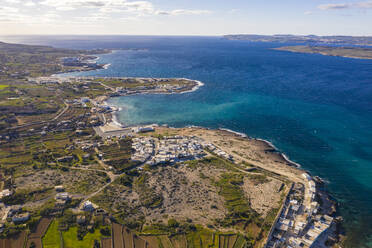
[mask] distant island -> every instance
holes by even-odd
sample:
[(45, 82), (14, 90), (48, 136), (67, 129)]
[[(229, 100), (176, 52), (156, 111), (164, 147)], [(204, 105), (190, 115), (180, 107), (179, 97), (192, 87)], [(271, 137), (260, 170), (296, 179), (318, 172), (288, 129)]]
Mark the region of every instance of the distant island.
[(291, 43), (303, 43), (312, 44), (345, 45), (368, 46), (372, 46), (372, 37), (368, 36), (327, 36), (305, 35), (266, 35), (244, 34), (238, 34), (234, 35), (227, 35), (223, 36), (224, 39), (233, 40), (245, 40), (255, 42), (268, 42)]
[(318, 54), (330, 56), (336, 56), (349, 58), (362, 59), (372, 59), (372, 48), (350, 47), (342, 47), (320, 46), (304, 46), (300, 45), (298, 46), (286, 46), (277, 48), (273, 48), (276, 50), (287, 51), (299, 53), (303, 53)]

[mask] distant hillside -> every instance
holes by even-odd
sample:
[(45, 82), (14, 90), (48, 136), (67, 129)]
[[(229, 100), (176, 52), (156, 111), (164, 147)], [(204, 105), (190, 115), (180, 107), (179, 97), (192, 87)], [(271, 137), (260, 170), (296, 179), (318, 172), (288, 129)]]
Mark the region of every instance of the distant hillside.
[(0, 81), (4, 76), (7, 77), (11, 74), (36, 76), (47, 75), (59, 72), (62, 70), (59, 59), (63, 57), (76, 56), (83, 54), (98, 54), (108, 52), (105, 50), (77, 50), (60, 48), (56, 48), (48, 46), (33, 45), (13, 44), (0, 42)]
[(319, 46), (287, 46), (285, 47), (275, 48), (275, 50), (279, 50), (286, 51), (302, 53), (309, 53), (326, 55), (331, 56), (335, 56), (351, 58), (364, 59), (372, 59), (372, 48), (350, 47), (341, 47)]
[(323, 44), (346, 45), (371, 46), (372, 46), (372, 37), (368, 36), (324, 36), (308, 35), (304, 36), (298, 35), (260, 35), (240, 34), (235, 35), (225, 35), (224, 38), (231, 40), (244, 40), (256, 42), (269, 42), (292, 43), (304, 43)]

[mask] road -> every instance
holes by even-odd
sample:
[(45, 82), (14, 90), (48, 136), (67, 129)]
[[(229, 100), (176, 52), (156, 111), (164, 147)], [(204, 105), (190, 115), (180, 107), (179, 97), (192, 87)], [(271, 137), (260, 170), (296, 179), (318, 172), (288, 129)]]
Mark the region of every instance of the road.
[(116, 89), (112, 87), (108, 86), (101, 82), (100, 83), (101, 85), (107, 89), (109, 89), (114, 92), (116, 91)]

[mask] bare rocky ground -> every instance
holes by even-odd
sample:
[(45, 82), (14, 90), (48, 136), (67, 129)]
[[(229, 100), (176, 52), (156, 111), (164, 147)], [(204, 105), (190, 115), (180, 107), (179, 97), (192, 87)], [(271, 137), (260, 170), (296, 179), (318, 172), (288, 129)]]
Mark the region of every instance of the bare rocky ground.
[[(222, 197), (218, 195), (217, 189), (208, 178), (201, 179), (201, 173), (205, 174), (207, 168), (202, 168), (194, 169), (189, 168), (185, 165), (182, 165), (177, 168), (169, 166), (167, 167), (160, 167), (152, 174), (148, 183), (150, 187), (154, 189), (157, 194), (161, 194), (163, 198), (163, 203), (160, 209), (149, 212), (147, 218), (149, 220), (154, 219), (161, 219), (163, 212), (167, 214), (169, 218), (173, 218), (182, 220), (191, 219), (194, 223), (207, 224), (211, 224), (211, 220), (216, 219), (220, 219), (224, 217), (226, 213), (224, 206), (224, 201)], [(213, 176), (218, 176), (219, 172), (215, 171)]]
[(93, 192), (101, 187), (105, 184), (105, 177), (98, 173), (94, 171), (82, 170), (71, 170), (64, 172), (60, 170), (45, 169), (41, 171), (34, 171), (15, 178), (15, 186), (19, 189), (23, 189), (27, 190), (39, 188), (46, 188), (53, 187), (57, 185), (64, 185), (67, 192), (81, 194), (86, 193)]
[(218, 171), (213, 172), (205, 168), (192, 169), (187, 167), (187, 165), (181, 165), (176, 168), (172, 166), (157, 167), (149, 172), (144, 172), (148, 175), (148, 179), (145, 183), (147, 188), (149, 188), (154, 195), (161, 196), (162, 200), (162, 204), (154, 208), (141, 205), (141, 190), (137, 187), (131, 188), (116, 184), (110, 186), (99, 195), (96, 203), (100, 204), (100, 200), (104, 199), (105, 204), (115, 212), (121, 212), (125, 207), (125, 212), (133, 218), (137, 218), (144, 215), (147, 223), (162, 222), (167, 223), (168, 218), (174, 218), (181, 221), (192, 220), (193, 223), (206, 224), (212, 224), (212, 220), (217, 218), (222, 219), (226, 213), (224, 206), (224, 199), (218, 193), (216, 188), (209, 179), (199, 177), (201, 172), (206, 175), (213, 174), (217, 177), (219, 173)]
[(280, 195), (279, 191), (283, 182), (273, 178), (269, 179), (269, 181), (261, 184), (257, 184), (253, 182), (247, 178), (244, 178), (243, 190), (248, 199), (250, 199), (251, 207), (260, 214), (265, 217), (269, 211), (273, 208), (280, 208)]
[[(215, 223), (215, 219), (224, 219), (227, 213), (225, 206), (225, 199), (218, 194), (219, 189), (214, 183), (219, 179), (221, 174), (233, 171), (230, 169), (208, 165), (201, 165), (193, 166), (186, 163), (175, 166), (170, 165), (166, 166), (158, 166), (147, 172), (142, 172), (147, 175), (145, 185), (154, 195), (161, 196), (162, 202), (159, 206), (153, 207), (146, 207), (141, 204), (141, 190), (135, 186), (131, 188), (116, 183), (110, 186), (95, 199), (93, 199), (94, 202), (115, 212), (120, 212), (125, 211), (126, 215), (124, 215), (134, 219), (144, 216), (147, 224), (163, 222), (165, 225), (168, 219), (173, 218), (179, 221), (191, 221), (195, 224), (201, 224), (205, 226)], [(280, 193), (277, 193), (283, 182), (273, 178), (269, 178), (263, 182), (258, 183), (250, 178), (248, 173), (238, 171), (234, 170), (235, 173), (243, 173), (247, 174), (241, 186), (247, 199), (250, 201), (251, 207), (264, 217), (273, 208), (279, 207), (280, 201)]]

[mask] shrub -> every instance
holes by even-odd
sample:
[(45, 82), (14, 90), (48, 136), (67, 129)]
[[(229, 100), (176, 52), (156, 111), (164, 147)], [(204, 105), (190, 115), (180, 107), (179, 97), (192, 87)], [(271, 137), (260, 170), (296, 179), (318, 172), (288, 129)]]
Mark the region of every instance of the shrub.
[(169, 219), (168, 222), (168, 227), (175, 228), (179, 226), (179, 223), (174, 219)]
[(100, 229), (100, 233), (105, 236), (111, 236), (111, 229), (109, 227), (105, 227)]

